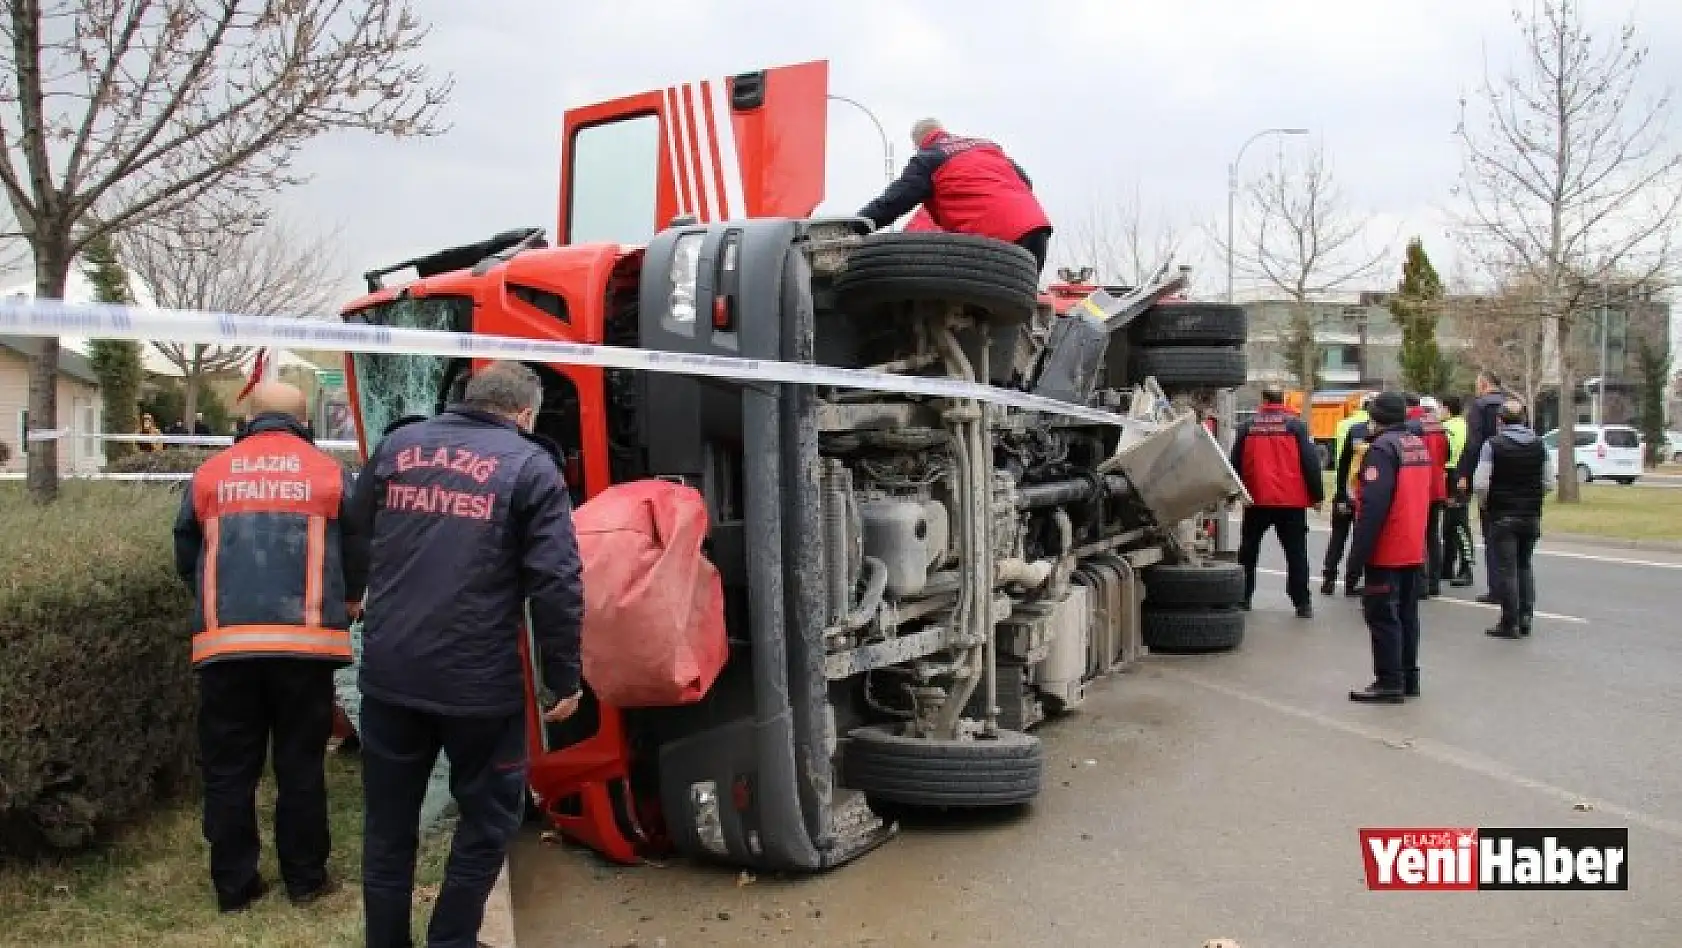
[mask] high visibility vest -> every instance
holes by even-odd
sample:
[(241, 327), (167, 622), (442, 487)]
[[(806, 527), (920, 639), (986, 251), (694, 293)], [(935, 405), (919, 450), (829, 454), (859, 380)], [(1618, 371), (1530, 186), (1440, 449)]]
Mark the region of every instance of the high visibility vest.
[(1442, 425), (1448, 437), (1450, 448), (1449, 460), (1447, 466), (1451, 470), (1458, 466), (1467, 438), (1467, 423), (1464, 416), (1454, 416), (1443, 421)]

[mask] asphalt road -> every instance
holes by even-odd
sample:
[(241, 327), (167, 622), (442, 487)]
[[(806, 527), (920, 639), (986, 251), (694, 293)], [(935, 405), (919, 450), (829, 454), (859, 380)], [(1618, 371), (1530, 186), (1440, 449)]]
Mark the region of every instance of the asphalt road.
[[(1664, 946), (1682, 942), (1682, 759), (1676, 734), (1682, 726), (1682, 556), (1550, 545), (1537, 564), (1541, 610), (1531, 639), (1505, 642), (1481, 634), (1495, 613), (1471, 600), (1478, 588), (1424, 604), (1423, 698), (1400, 707), (1352, 705), (1344, 693), (1370, 679), (1366, 637), (1353, 600), (1318, 597), (1319, 617), (1307, 622), (1290, 615), (1280, 574), (1263, 572), (1245, 646), (1225, 655), (1150, 658), (1141, 669), (1098, 684), (1078, 712), (1041, 728), (1050, 763), (1045, 793), (1030, 810), (1009, 817), (922, 823), (851, 866), (819, 877), (741, 881), (735, 873), (682, 863), (633, 869), (606, 867), (584, 852), (523, 839), (515, 853), (513, 897), (522, 948), (561, 946), (824, 945), (1196, 946), (1224, 937), (1242, 946), (1539, 945)], [(1628, 826), (1631, 887), (1624, 893), (1372, 893), (1365, 890), (1356, 835), (1360, 826)], [(1262, 567), (1282, 568), (1275, 547)], [(1317, 565), (1324, 534), (1314, 534)]]

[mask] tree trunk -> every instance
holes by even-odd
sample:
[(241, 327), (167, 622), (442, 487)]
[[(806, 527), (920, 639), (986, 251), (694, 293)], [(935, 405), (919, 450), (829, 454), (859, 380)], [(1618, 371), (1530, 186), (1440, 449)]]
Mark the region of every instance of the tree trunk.
[(1569, 319), (1556, 315), (1555, 320), (1559, 365), (1560, 419), (1558, 427), (1557, 453), (1559, 482), (1557, 500), (1562, 503), (1579, 503), (1581, 498), (1576, 470), (1575, 430), (1577, 415), (1574, 374), (1567, 354), (1570, 337)]
[[(31, 360), (29, 376), (28, 403), (26, 482), (28, 491), (34, 502), (45, 504), (56, 500), (58, 492), (58, 440), (28, 442), (29, 432), (51, 430), (58, 427), (57, 372), (60, 350), (59, 337), (41, 337), (39, 350)], [(38, 236), (34, 249), (36, 277), (35, 291), (37, 299), (62, 299), (71, 263), (70, 240), (43, 235)]]
[(191, 356), (185, 369), (183, 382), (184, 398), (182, 423), (189, 435), (196, 434), (195, 429), (199, 388), (203, 370), (203, 357), (206, 346), (194, 344)]

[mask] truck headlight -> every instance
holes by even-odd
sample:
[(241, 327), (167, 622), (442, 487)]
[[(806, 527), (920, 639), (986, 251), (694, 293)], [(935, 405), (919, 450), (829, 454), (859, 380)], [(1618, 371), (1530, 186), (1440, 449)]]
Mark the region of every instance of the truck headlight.
[(701, 246), (705, 235), (701, 233), (692, 233), (679, 238), (675, 246), (669, 277), (671, 288), (669, 302), (670, 319), (676, 324), (693, 325), (697, 316), (696, 294)]
[(690, 792), (693, 820), (699, 841), (705, 849), (717, 856), (724, 857), (728, 855), (719, 808), (716, 781), (701, 781), (692, 784)]

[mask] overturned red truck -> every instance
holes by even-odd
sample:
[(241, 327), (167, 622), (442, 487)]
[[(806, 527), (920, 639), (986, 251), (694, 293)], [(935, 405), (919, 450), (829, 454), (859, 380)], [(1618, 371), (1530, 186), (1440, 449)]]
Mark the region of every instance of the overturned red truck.
[[(859, 219), (811, 217), (823, 196), (827, 63), (815, 62), (682, 85), (573, 110), (565, 115), (558, 246), (532, 227), (370, 272), (369, 293), (343, 309), (352, 322), (813, 363), (992, 383), (1117, 412), (1114, 425), (949, 398), (722, 380), (566, 364), (536, 365), (547, 390), (538, 427), (566, 449), (565, 479), (580, 504), (613, 484), (660, 477), (695, 487), (708, 506), (706, 553), (721, 579), (728, 662), (701, 700), (677, 707), (613, 708), (588, 693), (580, 714), (558, 726), (540, 724), (530, 683), (533, 799), (542, 816), (570, 837), (621, 863), (667, 850), (759, 869), (816, 870), (844, 863), (893, 835), (892, 806), (984, 807), (1027, 804), (1039, 792), (1045, 762), (1034, 725), (1081, 702), (1086, 685), (1152, 650), (1234, 648), (1243, 636), (1242, 573), (1211, 549), (1205, 515), (1243, 494), (1216, 440), (1231, 387), (1242, 383), (1243, 313), (1229, 307), (1164, 300), (1181, 282), (1172, 276), (1141, 290), (1115, 287), (1114, 319), (1041, 296), (1033, 258), (1013, 245), (946, 233), (874, 233)], [(365, 451), (397, 416), (439, 411), (474, 369), (468, 360), (362, 353), (348, 359), (354, 412)], [(414, 281), (386, 286), (390, 274), (410, 268)]]

